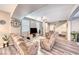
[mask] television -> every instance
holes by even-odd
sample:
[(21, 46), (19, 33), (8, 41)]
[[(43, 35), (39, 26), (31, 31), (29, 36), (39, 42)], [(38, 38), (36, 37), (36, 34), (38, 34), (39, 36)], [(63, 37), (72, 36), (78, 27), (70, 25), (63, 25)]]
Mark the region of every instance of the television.
[(30, 28), (30, 34), (37, 33), (37, 28)]

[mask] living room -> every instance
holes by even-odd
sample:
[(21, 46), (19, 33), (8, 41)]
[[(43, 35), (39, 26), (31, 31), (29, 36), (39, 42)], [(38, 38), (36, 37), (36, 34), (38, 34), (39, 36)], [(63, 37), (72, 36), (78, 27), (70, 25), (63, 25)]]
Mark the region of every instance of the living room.
[[(75, 11), (79, 9), (78, 5), (74, 4), (62, 4), (64, 5), (60, 4), (2, 4), (1, 6), (0, 4), (1, 9), (0, 7), (0, 20), (1, 18), (0, 23), (0, 52), (1, 50), (0, 54), (6, 55), (10, 54), (11, 55), (37, 55), (42, 54), (47, 55), (45, 54), (51, 55), (49, 54), (56, 55), (62, 55), (69, 54), (67, 55), (79, 54), (78, 49), (79, 48), (77, 43), (79, 38), (72, 34), (75, 34), (71, 32), (77, 32), (76, 36), (79, 32), (78, 23), (79, 22), (78, 19), (78, 11)], [(44, 41), (42, 40), (43, 38), (44, 40)], [(72, 43), (71, 45), (69, 44)], [(65, 48), (64, 46), (65, 44)], [(39, 50), (39, 54), (38, 52)], [(69, 42), (66, 42), (67, 41)], [(59, 44), (61, 45), (58, 45)]]

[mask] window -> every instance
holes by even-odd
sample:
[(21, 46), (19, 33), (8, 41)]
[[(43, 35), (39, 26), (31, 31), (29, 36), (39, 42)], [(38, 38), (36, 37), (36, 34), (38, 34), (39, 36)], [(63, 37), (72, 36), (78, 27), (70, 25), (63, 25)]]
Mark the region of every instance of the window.
[(29, 20), (25, 19), (23, 19), (22, 22), (22, 32), (29, 32), (30, 31)]

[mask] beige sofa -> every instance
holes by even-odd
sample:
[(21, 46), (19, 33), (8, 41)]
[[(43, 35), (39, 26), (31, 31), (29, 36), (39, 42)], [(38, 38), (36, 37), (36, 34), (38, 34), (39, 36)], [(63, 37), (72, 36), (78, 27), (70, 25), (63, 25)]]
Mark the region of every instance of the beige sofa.
[(33, 41), (28, 41), (28, 40), (23, 38), (19, 35), (13, 34), (12, 32), (11, 36), (13, 40), (14, 44), (14, 45), (19, 53), (22, 55), (33, 55), (37, 54), (38, 50), (38, 42), (37, 41), (31, 42)]
[(45, 38), (40, 40), (40, 44), (41, 48), (46, 50), (50, 51), (55, 43), (55, 39), (54, 35), (50, 33), (46, 33), (46, 37)]

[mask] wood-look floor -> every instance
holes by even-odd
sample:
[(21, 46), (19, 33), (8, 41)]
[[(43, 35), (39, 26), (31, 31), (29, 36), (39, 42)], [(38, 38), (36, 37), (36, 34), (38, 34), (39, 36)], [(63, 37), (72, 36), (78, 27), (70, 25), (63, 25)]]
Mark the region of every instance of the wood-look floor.
[[(39, 52), (40, 50), (41, 49), (41, 51), (45, 54), (59, 55), (79, 55), (79, 46), (74, 42), (69, 42), (65, 40), (61, 39), (63, 40), (59, 39), (60, 40), (56, 40), (56, 42), (51, 51), (46, 51), (46, 50), (39, 48)], [(13, 45), (8, 46), (10, 47), (0, 48), (0, 55), (21, 55), (19, 53)]]
[(54, 46), (53, 46), (51, 51), (47, 51), (43, 49), (41, 49), (41, 51), (49, 55), (49, 54), (56, 55), (79, 55), (79, 45), (76, 44), (76, 42), (69, 41), (65, 40), (58, 38), (60, 39), (57, 39)]
[[(79, 50), (79, 49), (74, 49), (75, 47), (73, 49), (71, 48), (70, 48), (66, 49), (68, 48), (64, 49), (65, 47), (66, 46), (62, 47), (64, 46), (61, 47), (60, 45), (56, 44), (52, 49), (52, 51), (49, 51), (41, 50), (42, 53), (46, 54), (50, 55), (48, 54), (57, 55), (79, 55)], [(11, 46), (3, 48), (0, 48), (0, 55), (20, 55), (16, 49), (12, 44)], [(75, 50), (78, 51), (78, 52), (75, 52)]]
[(3, 48), (0, 48), (0, 55), (18, 55), (19, 54), (15, 47), (12, 45), (11, 46)]

